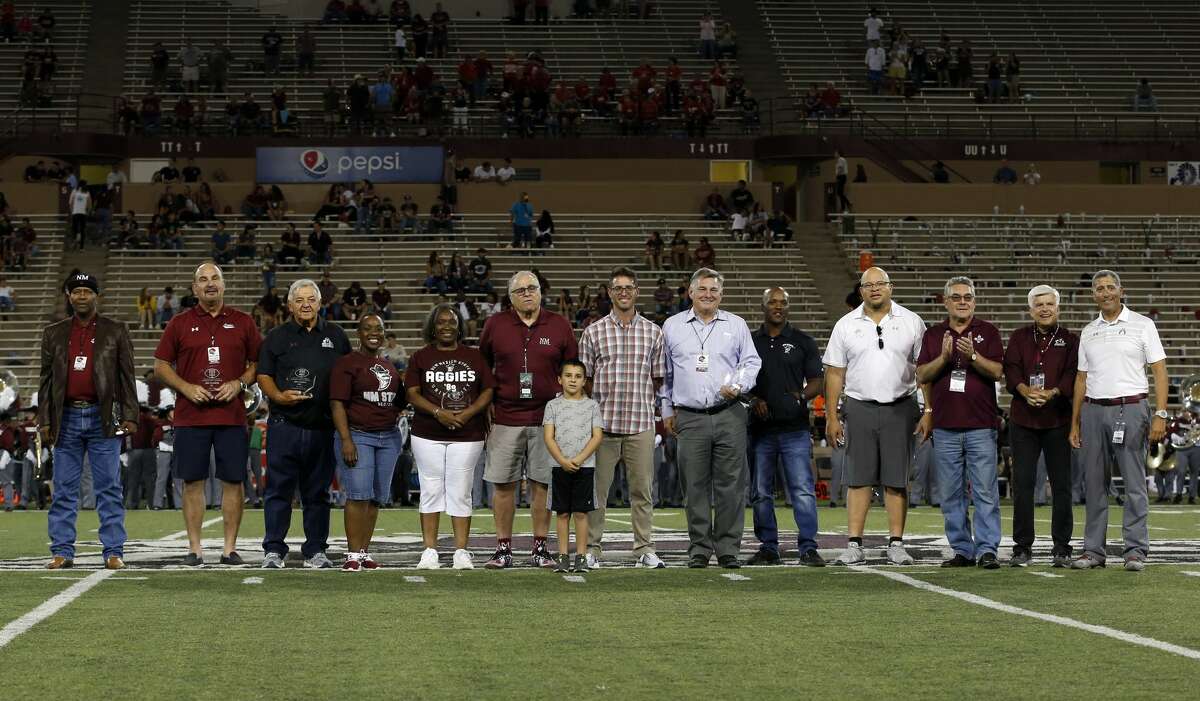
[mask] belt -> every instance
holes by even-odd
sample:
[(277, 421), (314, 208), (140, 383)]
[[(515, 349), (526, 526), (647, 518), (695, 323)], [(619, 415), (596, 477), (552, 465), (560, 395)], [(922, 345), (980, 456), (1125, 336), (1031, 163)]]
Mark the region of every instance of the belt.
[(67, 404), (73, 408), (89, 408), (97, 406), (99, 404), (95, 401), (90, 401), (68, 400)]
[(733, 406), (737, 402), (728, 402), (726, 403), (706, 408), (694, 408), (683, 406), (676, 406), (675, 408), (682, 411), (699, 414), (714, 415), (719, 413)]
[(1105, 406), (1115, 406), (1120, 405), (1135, 404), (1147, 398), (1147, 393), (1140, 394), (1122, 397), (1097, 399), (1089, 397), (1085, 397), (1085, 401), (1089, 403)]
[(916, 393), (902, 396), (889, 402), (881, 402), (873, 400), (853, 400), (861, 403), (879, 406), (892, 406), (906, 401), (914, 397)]

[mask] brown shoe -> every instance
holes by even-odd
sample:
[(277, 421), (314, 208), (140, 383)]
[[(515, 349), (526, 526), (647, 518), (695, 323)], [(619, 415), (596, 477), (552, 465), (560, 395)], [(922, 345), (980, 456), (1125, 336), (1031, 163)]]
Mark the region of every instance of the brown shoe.
[(105, 568), (109, 570), (117, 570), (125, 568), (125, 564), (120, 556), (111, 556), (106, 559)]
[(65, 569), (73, 567), (73, 560), (67, 559), (61, 556), (54, 556), (50, 562), (45, 566), (49, 570)]

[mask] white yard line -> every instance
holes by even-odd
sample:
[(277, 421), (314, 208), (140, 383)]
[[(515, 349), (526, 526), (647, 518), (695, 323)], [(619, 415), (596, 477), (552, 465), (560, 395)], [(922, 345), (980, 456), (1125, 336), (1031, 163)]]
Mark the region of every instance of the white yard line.
[[(611, 522), (630, 526), (634, 525), (630, 521), (618, 519), (606, 516), (606, 522)], [(676, 530), (670, 528), (651, 525), (652, 531), (665, 532), (671, 532)]]
[(748, 581), (752, 578), (739, 574), (731, 573), (721, 574), (722, 577), (727, 579), (731, 581)]
[(81, 596), (96, 585), (115, 574), (116, 570), (99, 570), (72, 585), (62, 592), (52, 597), (34, 609), (0, 629), (0, 649), (38, 623), (48, 618)]
[(859, 568), (855, 571), (881, 576), (917, 589), (950, 597), (971, 604), (1014, 615), (1022, 616), (1084, 631), (1132, 644), (1200, 661), (1200, 651), (1151, 638), (1100, 625), (1090, 624), (1061, 616), (1024, 609), (999, 602), (974, 594), (951, 589), (919, 580), (897, 572), (882, 569), (866, 568)]
[[(187, 529), (164, 536), (159, 540), (164, 541), (169, 541), (181, 539), (187, 536)], [(222, 521), (223, 517), (219, 516), (205, 521), (201, 525), (201, 529), (207, 528), (209, 526)]]
[(1032, 571), (1034, 572), (1029, 572), (1029, 574), (1046, 578), (1065, 578), (1065, 575), (1056, 574), (1047, 572), (1042, 572)]
[(1200, 577), (1200, 571), (1181, 571), (1181, 575), (1182, 574), (1187, 576)]

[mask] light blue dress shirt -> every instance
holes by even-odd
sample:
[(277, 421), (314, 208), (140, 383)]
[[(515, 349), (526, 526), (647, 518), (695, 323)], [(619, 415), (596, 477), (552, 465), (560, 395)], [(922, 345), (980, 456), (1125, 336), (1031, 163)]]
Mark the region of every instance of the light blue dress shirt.
[[(665, 353), (667, 358), (665, 380), (660, 393), (663, 398), (661, 414), (665, 417), (674, 416), (674, 406), (704, 409), (728, 402), (720, 393), (720, 387), (731, 384), (746, 392), (755, 385), (762, 364), (754, 344), (749, 327), (740, 316), (718, 309), (716, 316), (706, 325), (690, 309), (667, 318), (663, 328)], [(698, 370), (700, 355), (706, 356), (707, 370)]]

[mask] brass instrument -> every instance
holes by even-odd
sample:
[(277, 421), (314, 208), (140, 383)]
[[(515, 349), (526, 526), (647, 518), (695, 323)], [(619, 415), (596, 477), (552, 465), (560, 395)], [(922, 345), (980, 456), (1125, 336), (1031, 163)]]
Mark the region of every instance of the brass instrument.
[(19, 384), (16, 375), (12, 372), (8, 370), (0, 370), (0, 413), (7, 412), (18, 404), (20, 395), (19, 388)]
[(252, 416), (262, 407), (264, 400), (264, 395), (261, 389), (256, 383), (247, 387), (242, 393), (242, 399), (247, 415)]

